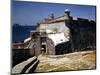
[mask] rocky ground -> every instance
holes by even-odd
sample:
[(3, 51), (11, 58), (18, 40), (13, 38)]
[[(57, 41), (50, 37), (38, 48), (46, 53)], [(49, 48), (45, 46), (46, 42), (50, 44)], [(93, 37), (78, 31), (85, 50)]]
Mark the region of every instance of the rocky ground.
[(88, 51), (76, 52), (68, 54), (60, 55), (43, 55), (45, 56), (41, 55), (37, 58), (41, 61), (40, 62), (37, 67), (35, 71), (36, 72), (48, 72), (61, 71), (76, 70), (92, 69), (94, 69), (96, 68), (96, 54), (95, 50), (91, 51)]

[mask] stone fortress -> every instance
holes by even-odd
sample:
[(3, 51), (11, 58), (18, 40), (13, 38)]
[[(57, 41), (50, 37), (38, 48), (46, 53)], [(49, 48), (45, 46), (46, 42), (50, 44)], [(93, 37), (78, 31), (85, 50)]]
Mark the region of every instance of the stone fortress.
[(33, 55), (37, 56), (41, 54), (53, 55), (57, 55), (69, 53), (79, 51), (85, 50), (89, 49), (87, 50), (92, 50), (96, 49), (96, 22), (91, 20), (80, 18), (70, 16), (70, 11), (67, 9), (66, 9), (63, 16), (57, 17), (55, 18), (54, 14), (50, 14), (52, 15), (44, 19), (44, 21), (40, 23), (39, 22), (35, 31), (31, 31), (30, 33), (30, 37), (24, 40), (24, 42), (22, 46), (18, 44), (13, 45), (13, 47), (18, 48), (30, 49), (30, 54)]
[[(64, 15), (59, 17), (55, 18), (54, 14), (50, 14), (52, 15), (48, 17), (43, 20), (43, 22), (37, 24), (37, 27), (35, 31), (30, 31), (30, 37), (26, 38), (23, 43), (13, 43), (12, 46), (12, 74), (24, 74), (38, 72), (48, 72), (63, 71), (74, 70), (95, 69), (96, 67), (96, 57), (95, 53), (96, 47), (96, 22), (91, 20), (80, 18), (78, 18), (70, 16), (70, 12), (67, 8), (64, 12)], [(69, 53), (71, 54), (68, 54)]]

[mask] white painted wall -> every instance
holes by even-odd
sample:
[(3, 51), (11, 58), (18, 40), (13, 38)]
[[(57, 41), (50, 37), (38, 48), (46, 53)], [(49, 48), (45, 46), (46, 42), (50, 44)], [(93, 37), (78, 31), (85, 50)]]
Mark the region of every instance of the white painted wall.
[(70, 33), (70, 29), (66, 26), (64, 25), (66, 25), (65, 22), (56, 22), (58, 23), (45, 24), (41, 24), (39, 27), (40, 32), (47, 32), (47, 34), (49, 30), (51, 34), (51, 32), (54, 33), (55, 33), (55, 28), (57, 31), (57, 33), (62, 32), (63, 32), (66, 38), (69, 37)]
[(58, 44), (69, 41), (69, 37), (66, 38), (64, 35), (64, 33), (57, 33), (55, 34), (48, 34), (48, 37), (53, 41), (55, 46)]
[[(60, 44), (60, 43), (69, 41), (70, 35), (70, 29), (66, 26), (64, 25), (66, 25), (64, 21), (63, 22), (59, 22), (47, 24), (41, 24), (39, 28), (40, 30), (40, 32), (44, 32), (48, 33), (48, 37), (53, 40), (53, 41), (55, 45)], [(55, 30), (56, 30), (56, 31), (55, 32)]]

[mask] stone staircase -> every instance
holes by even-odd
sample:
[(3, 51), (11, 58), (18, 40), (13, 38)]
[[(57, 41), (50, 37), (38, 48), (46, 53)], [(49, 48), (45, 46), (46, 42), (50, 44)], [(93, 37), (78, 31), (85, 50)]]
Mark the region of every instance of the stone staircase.
[(30, 73), (34, 73), (34, 71), (36, 68), (39, 62), (39, 61), (35, 55), (34, 57), (32, 57), (28, 59), (27, 60), (22, 62), (18, 64), (12, 68), (12, 74), (21, 74)]

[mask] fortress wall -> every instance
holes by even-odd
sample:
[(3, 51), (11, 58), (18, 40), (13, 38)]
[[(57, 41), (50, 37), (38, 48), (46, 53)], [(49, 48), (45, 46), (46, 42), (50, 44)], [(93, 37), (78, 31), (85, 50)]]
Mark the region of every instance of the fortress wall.
[(72, 32), (72, 39), (74, 47), (75, 52), (76, 51), (90, 49), (95, 49), (96, 47), (96, 26), (95, 22), (86, 20), (87, 19), (79, 19), (75, 21), (74, 19), (71, 23), (72, 25), (71, 34)]

